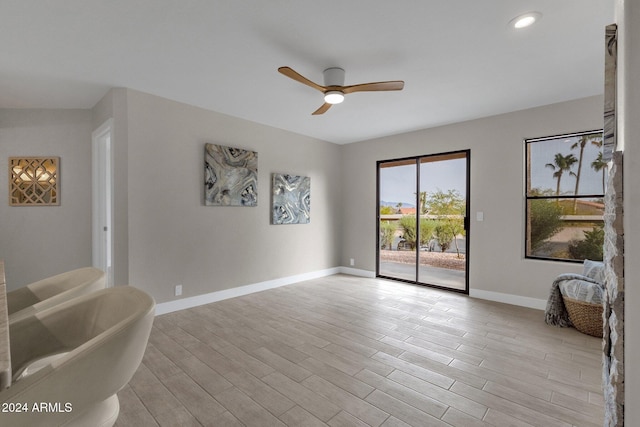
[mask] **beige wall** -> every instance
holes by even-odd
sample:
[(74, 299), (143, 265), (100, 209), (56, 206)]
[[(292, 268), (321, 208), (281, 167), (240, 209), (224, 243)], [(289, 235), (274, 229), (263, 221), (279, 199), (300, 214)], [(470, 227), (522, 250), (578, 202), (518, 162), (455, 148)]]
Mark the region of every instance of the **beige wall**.
[[(602, 96), (597, 96), (580, 100), (537, 108), (343, 146), (342, 152), (344, 181), (343, 202), (343, 231), (341, 265), (347, 265), (350, 258), (356, 259), (356, 268), (375, 271), (376, 225), (376, 161), (466, 149), (470, 149), (471, 166), (470, 205), (471, 214), (470, 235), (470, 290), (494, 292), (546, 300), (551, 282), (560, 273), (580, 270), (575, 264), (524, 259), (523, 139), (602, 128)], [(484, 211), (484, 222), (475, 221), (477, 211)]]
[[(339, 160), (340, 146), (134, 91), (127, 90), (128, 141), (128, 194), (129, 282), (151, 293), (158, 302), (174, 300), (174, 285), (183, 284), (183, 296), (192, 296), (294, 275), (332, 268), (339, 265), (339, 232), (341, 176)], [(258, 151), (258, 207), (218, 207), (204, 206), (204, 145), (208, 142)], [(311, 223), (307, 225), (270, 225), (270, 181), (272, 172), (278, 172), (309, 176), (311, 180)]]
[[(0, 260), (4, 258), (8, 291), (48, 276), (91, 264), (91, 112), (87, 110), (0, 110), (0, 195)], [(16, 156), (60, 156), (60, 205), (48, 207), (10, 207), (8, 203), (8, 158)]]

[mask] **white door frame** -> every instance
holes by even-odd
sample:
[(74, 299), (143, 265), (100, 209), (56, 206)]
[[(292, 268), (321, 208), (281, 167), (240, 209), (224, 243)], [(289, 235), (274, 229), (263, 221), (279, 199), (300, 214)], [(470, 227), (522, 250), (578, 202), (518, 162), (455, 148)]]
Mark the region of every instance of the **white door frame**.
[(113, 178), (112, 144), (113, 138), (113, 119), (109, 119), (92, 133), (92, 265), (104, 271), (107, 277), (107, 287), (113, 286)]

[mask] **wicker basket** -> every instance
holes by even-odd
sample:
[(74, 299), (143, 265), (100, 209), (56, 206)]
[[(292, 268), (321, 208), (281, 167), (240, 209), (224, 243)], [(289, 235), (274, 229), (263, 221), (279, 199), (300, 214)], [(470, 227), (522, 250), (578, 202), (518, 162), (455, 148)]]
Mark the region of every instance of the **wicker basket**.
[(571, 321), (576, 329), (581, 332), (589, 335), (602, 338), (603, 334), (603, 308), (602, 304), (594, 304), (565, 297), (563, 297), (564, 303)]

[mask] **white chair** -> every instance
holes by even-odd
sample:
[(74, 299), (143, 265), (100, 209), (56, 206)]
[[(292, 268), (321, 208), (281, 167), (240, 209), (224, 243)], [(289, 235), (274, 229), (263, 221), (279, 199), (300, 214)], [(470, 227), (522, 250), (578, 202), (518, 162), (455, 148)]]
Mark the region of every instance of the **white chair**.
[(106, 282), (106, 275), (102, 270), (91, 267), (87, 267), (73, 270), (44, 279), (7, 293), (7, 305), (10, 324), (17, 320), (75, 297), (105, 288)]
[[(144, 354), (154, 318), (155, 304), (152, 298), (143, 291), (127, 286), (105, 289), (64, 302), (13, 322), (10, 329), (12, 369), (15, 382), (8, 388), (0, 392), (0, 406), (15, 410), (0, 413), (0, 426), (113, 426), (120, 410), (116, 393), (126, 385), (137, 370)], [(15, 412), (20, 406), (29, 410), (25, 412)], [(40, 410), (43, 403), (45, 411), (34, 411), (33, 407)]]

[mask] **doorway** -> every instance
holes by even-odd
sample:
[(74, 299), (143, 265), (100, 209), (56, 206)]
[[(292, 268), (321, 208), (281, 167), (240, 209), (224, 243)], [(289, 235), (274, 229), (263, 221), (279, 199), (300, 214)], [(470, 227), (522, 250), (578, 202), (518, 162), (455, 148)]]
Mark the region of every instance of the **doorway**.
[(113, 187), (112, 182), (113, 178), (112, 159), (112, 119), (109, 119), (92, 133), (92, 262), (93, 266), (104, 271), (106, 275), (107, 287), (113, 286), (113, 216), (112, 212), (113, 202)]
[(377, 162), (377, 204), (378, 208), (377, 231), (378, 238), (376, 276), (440, 288), (468, 294), (469, 230), (469, 178), (470, 150), (452, 152), (383, 161)]

